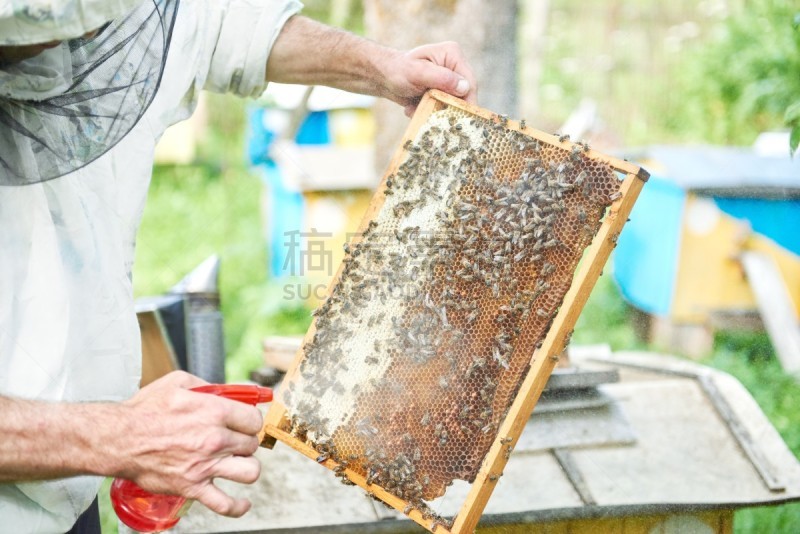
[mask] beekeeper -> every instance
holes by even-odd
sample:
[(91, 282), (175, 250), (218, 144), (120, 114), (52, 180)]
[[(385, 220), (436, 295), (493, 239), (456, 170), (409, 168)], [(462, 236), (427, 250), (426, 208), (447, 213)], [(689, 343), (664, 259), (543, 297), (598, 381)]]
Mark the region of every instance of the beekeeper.
[[(197, 500), (221, 515), (241, 516), (251, 503), (230, 497), (211, 483), (216, 476), (250, 484), (259, 477), (260, 464), (253, 457), (261, 422), (259, 410), (227, 399), (186, 391), (203, 381), (184, 373), (174, 373), (137, 392), (141, 361), (139, 333), (134, 311), (131, 277), (135, 238), (147, 192), (156, 142), (167, 127), (189, 116), (202, 89), (256, 98), (269, 81), (325, 85), (388, 98), (411, 110), (427, 87), (475, 100), (474, 76), (456, 44), (443, 42), (402, 53), (296, 15), (302, 5), (287, 0), (0, 0), (0, 532), (68, 532), (95, 499), (101, 476), (122, 476), (153, 492), (174, 493)], [(75, 532), (97, 528), (96, 510), (83, 515)]]

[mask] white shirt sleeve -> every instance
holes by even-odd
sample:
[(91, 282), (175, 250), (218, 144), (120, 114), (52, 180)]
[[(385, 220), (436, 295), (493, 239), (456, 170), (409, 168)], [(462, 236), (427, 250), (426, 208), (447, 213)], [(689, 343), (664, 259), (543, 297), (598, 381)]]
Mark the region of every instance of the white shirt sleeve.
[(294, 0), (229, 0), (222, 18), (205, 86), (206, 89), (216, 92), (228, 92), (247, 97), (258, 97), (264, 92), (267, 84), (265, 80), (267, 59), (274, 43), (285, 22), (302, 8), (302, 4)]
[(206, 89), (216, 92), (228, 92), (245, 97), (259, 97), (266, 88), (266, 64), (273, 45), (285, 22), (303, 7), (298, 0), (181, 0), (167, 60), (159, 90), (145, 117), (153, 136), (157, 139), (167, 127), (189, 117), (196, 105), (200, 91)]

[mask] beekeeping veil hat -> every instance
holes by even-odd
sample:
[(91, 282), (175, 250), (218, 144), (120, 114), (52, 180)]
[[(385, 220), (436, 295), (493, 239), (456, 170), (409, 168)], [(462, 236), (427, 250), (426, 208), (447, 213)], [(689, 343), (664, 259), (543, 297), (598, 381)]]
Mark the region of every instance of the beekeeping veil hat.
[[(31, 184), (57, 178), (82, 167), (101, 156), (123, 138), (139, 120), (151, 102), (158, 88), (166, 59), (179, 0), (0, 0), (0, 46), (21, 46), (59, 41), (64, 42), (24, 61), (0, 65), (0, 186)], [(91, 31), (98, 31), (93, 37), (81, 37)]]

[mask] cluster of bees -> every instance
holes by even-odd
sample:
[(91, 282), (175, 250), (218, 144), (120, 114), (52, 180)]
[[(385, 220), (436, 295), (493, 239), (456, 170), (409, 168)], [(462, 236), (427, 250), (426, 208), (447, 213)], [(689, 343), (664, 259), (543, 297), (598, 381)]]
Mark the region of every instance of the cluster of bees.
[(283, 388), (291, 432), (320, 451), (320, 460), (335, 459), (337, 475), (348, 485), (347, 469), (408, 502), (406, 512), (416, 508), (430, 519), (446, 524), (428, 506), (457, 479), (473, 481), (492, 442), (500, 438), (497, 431), (570, 285), (577, 263), (598, 229), (606, 207), (619, 196), (619, 179), (608, 165), (587, 155), (588, 147), (577, 143), (568, 148), (542, 142), (511, 128), (503, 116), (488, 121), (452, 107), (433, 113), (414, 140), (403, 146), (407, 156), (396, 172), (385, 179), (382, 206), (356, 242), (345, 246), (346, 258), (330, 297), (315, 312), (316, 319), (299, 368), (299, 377)]

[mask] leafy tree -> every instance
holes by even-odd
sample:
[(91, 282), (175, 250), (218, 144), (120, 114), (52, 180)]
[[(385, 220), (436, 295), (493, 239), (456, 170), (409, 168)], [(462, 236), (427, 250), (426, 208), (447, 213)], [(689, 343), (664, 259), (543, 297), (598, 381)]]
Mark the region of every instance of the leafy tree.
[(800, 17), (794, 0), (750, 0), (743, 3), (723, 20), (713, 38), (687, 60), (677, 75), (686, 91), (685, 101), (679, 112), (669, 120), (670, 129), (696, 139), (719, 143), (750, 144), (759, 132), (787, 125), (792, 128), (792, 151), (796, 150), (800, 137), (800, 27)]
[[(786, 123), (792, 128), (790, 138), (790, 151), (793, 156), (796, 152), (800, 143), (800, 93), (796, 93), (795, 101), (787, 110), (785, 116)], [(800, 52), (800, 13), (797, 13), (794, 18), (793, 26), (795, 33), (795, 40), (798, 45), (798, 49)], [(800, 72), (796, 75), (800, 76)]]

